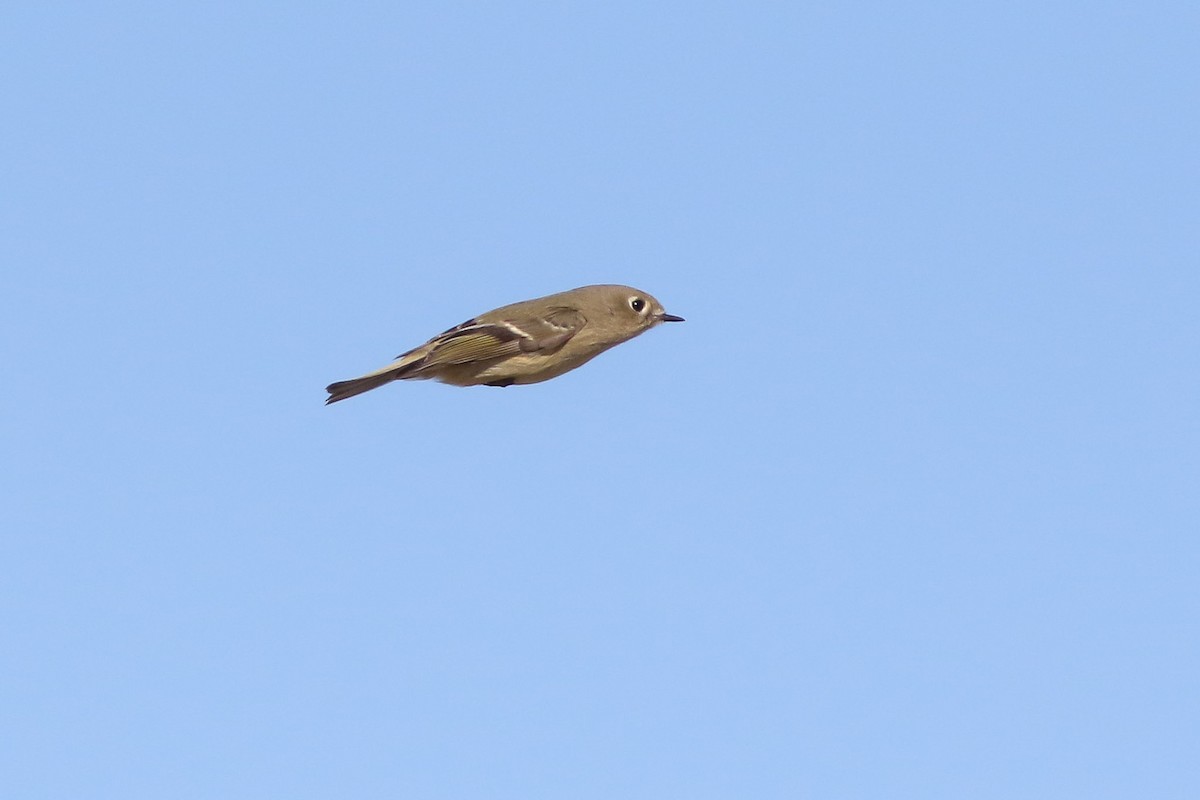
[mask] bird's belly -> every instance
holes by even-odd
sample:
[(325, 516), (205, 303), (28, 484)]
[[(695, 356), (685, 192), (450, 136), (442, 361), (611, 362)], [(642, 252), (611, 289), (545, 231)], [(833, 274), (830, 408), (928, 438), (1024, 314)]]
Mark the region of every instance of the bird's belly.
[(534, 353), (517, 355), (486, 366), (476, 365), (462, 365), (458, 374), (438, 377), (445, 382), (463, 386), (494, 383), (518, 385), (538, 383), (557, 377), (582, 365), (593, 358), (597, 353), (584, 353), (564, 358), (558, 358)]

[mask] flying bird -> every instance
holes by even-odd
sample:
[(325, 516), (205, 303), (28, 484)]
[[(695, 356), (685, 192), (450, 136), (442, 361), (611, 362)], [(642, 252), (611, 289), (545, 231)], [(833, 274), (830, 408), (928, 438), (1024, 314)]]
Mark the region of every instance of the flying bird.
[(661, 303), (648, 293), (623, 285), (593, 285), (505, 306), (473, 318), (438, 335), (422, 345), (399, 355), (392, 363), (360, 377), (329, 384), (326, 404), (337, 402), (397, 380), (432, 379), (458, 386), (486, 385), (502, 387), (546, 381), (581, 366), (599, 354), (638, 335), (663, 322), (681, 322), (684, 318), (666, 313)]

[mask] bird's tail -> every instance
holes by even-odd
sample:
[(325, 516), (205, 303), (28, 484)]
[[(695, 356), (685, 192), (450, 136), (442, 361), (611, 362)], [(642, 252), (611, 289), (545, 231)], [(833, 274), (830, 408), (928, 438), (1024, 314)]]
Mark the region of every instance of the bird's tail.
[(424, 363), (424, 348), (418, 348), (399, 356), (397, 360), (386, 366), (357, 378), (333, 383), (326, 387), (329, 396), (326, 400), (326, 405), (358, 395), (399, 379), (427, 377), (420, 370)]
[(329, 396), (326, 400), (326, 405), (349, 398), (376, 388), (399, 378), (398, 369), (382, 374), (375, 374), (333, 383), (326, 387)]

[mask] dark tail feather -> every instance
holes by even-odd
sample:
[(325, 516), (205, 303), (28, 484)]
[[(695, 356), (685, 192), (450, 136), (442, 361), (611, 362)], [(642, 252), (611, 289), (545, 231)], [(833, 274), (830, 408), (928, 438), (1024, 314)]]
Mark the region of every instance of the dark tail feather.
[(396, 361), (377, 370), (357, 378), (333, 383), (325, 388), (330, 395), (326, 400), (326, 405), (366, 392), (393, 381), (407, 378), (424, 377), (419, 370), (426, 364), (427, 353), (421, 351), (425, 348), (418, 348), (397, 357)]
[(391, 382), (399, 377), (396, 370), (392, 372), (337, 382), (329, 385), (326, 389), (330, 396), (326, 400), (326, 405), (355, 396)]

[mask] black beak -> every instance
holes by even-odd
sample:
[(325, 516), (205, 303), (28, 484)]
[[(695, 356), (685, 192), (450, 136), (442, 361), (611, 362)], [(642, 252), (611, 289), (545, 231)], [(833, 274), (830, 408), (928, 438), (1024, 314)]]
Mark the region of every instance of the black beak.
[(672, 322), (681, 322), (686, 320), (682, 317), (666, 313), (664, 313), (659, 316), (659, 321)]

